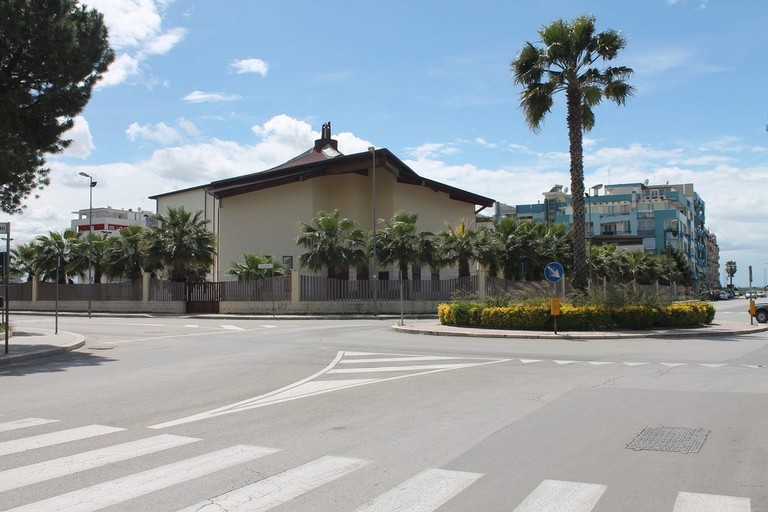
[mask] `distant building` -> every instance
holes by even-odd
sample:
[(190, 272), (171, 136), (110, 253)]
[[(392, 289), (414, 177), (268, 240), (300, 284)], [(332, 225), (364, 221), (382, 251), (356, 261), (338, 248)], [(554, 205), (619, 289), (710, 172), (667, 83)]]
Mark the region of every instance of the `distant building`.
[[(87, 232), (92, 229), (96, 234), (103, 235), (108, 235), (123, 228), (131, 226), (140, 226), (144, 227), (156, 225), (155, 213), (149, 211), (145, 211), (139, 208), (135, 211), (131, 209), (126, 210), (109, 207), (87, 208), (72, 213), (78, 217), (71, 221), (71, 229), (81, 233)], [(92, 211), (92, 219), (89, 218)]]
[[(595, 185), (586, 193), (585, 206), (586, 235), (591, 243), (602, 244), (614, 243), (625, 250), (642, 250), (659, 254), (668, 249), (677, 249), (685, 255), (691, 266), (693, 278), (701, 282), (710, 282), (713, 269), (716, 274), (719, 267), (719, 253), (716, 249), (716, 238), (705, 228), (705, 203), (695, 191), (693, 184), (659, 185), (649, 185), (640, 183), (609, 185)], [(562, 185), (556, 185), (544, 194), (544, 202), (516, 206), (516, 217), (532, 221), (571, 224), (573, 219), (572, 197)]]

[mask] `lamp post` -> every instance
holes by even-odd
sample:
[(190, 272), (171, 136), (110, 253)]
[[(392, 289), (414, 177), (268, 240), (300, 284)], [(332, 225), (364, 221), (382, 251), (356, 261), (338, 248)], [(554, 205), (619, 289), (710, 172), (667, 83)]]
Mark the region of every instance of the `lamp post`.
[(372, 230), (372, 253), (373, 287), (373, 313), (375, 317), (377, 313), (378, 278), (377, 267), (376, 231), (376, 160), (375, 147), (371, 146), (367, 149), (372, 155)]
[(88, 296), (88, 317), (91, 318), (92, 314), (93, 277), (93, 208), (92, 204), (93, 190), (97, 183), (89, 174), (81, 171), (78, 175), (89, 178), (89, 227), (88, 231), (89, 241), (89, 255), (88, 278), (89, 283)]

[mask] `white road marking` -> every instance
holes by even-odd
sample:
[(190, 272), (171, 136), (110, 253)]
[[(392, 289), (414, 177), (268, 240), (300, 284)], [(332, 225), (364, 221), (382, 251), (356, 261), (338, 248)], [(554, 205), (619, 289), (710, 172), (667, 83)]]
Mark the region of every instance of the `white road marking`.
[(589, 364), (592, 365), (597, 366), (614, 364), (614, 362), (600, 361), (589, 361)]
[(679, 492), (674, 507), (673, 512), (751, 512), (751, 502), (749, 498), (715, 495), (683, 492)]
[(27, 418), (25, 419), (17, 420), (8, 422), (0, 423), (0, 432), (4, 432), (13, 430), (20, 429), (52, 423), (58, 422), (60, 420), (54, 420), (38, 418)]
[(10, 441), (0, 442), (0, 455), (5, 455), (22, 452), (28, 450), (60, 444), (121, 431), (126, 429), (97, 425), (86, 426), (28, 437)]
[(404, 362), (427, 361), (452, 360), (464, 359), (460, 357), (446, 356), (401, 356), (397, 357), (364, 358), (355, 359), (351, 358), (340, 361), (340, 364), (371, 363), (392, 362)]
[(717, 368), (722, 367), (727, 365), (725, 364), (713, 364), (703, 363), (699, 363), (699, 365), (704, 367), (711, 368)]
[(327, 371), (328, 374), (340, 374), (363, 373), (394, 372), (430, 370), (442, 369), (446, 370), (464, 368), (473, 366), (477, 363), (463, 363), (461, 364), (424, 365), (402, 366), (376, 367), (355, 368), (335, 369)]
[(592, 510), (607, 488), (605, 485), (552, 480), (544, 480), (529, 496), (515, 508), (512, 512), (587, 512)]
[(237, 445), (232, 447), (167, 465), (88, 487), (12, 509), (6, 512), (89, 512), (127, 501), (134, 498), (219, 471), (279, 451), (274, 449), (247, 445)]
[(647, 362), (623, 362), (624, 365), (632, 367), (637, 366), (645, 365), (650, 364)]
[(566, 360), (553, 360), (553, 362), (559, 365), (566, 365), (575, 363), (578, 361)]
[(221, 326), (223, 329), (235, 331), (244, 331), (245, 329), (241, 327), (233, 325), (226, 324), (222, 324)]
[(197, 324), (185, 324), (184, 327), (193, 328), (197, 328), (200, 326)]
[(338, 478), (346, 475), (370, 463), (370, 461), (343, 457), (325, 456), (298, 467), (291, 469), (270, 477), (184, 509), (178, 512), (212, 512), (216, 511), (247, 512), (263, 511), (272, 509)]
[(46, 461), (22, 467), (0, 471), (0, 492), (6, 491), (103, 466), (116, 462), (142, 456), (199, 441), (200, 439), (167, 434), (163, 434), (149, 438), (125, 443)]
[(524, 364), (535, 363), (540, 362), (543, 360), (533, 359), (520, 359), (520, 362)]
[(259, 327), (270, 329), (268, 328), (275, 328), (278, 326), (276, 325), (268, 324), (264, 324)]
[(358, 508), (356, 512), (385, 512), (396, 511), (419, 512), (429, 512), (433, 511), (454, 497), (484, 475), (476, 473), (438, 469), (431, 469), (422, 472), (409, 479)]
[[(461, 359), (473, 359), (477, 362), (447, 365), (436, 364), (432, 365), (368, 367), (351, 369), (349, 368), (333, 370), (340, 364), (342, 360), (350, 355), (354, 356), (370, 356), (381, 355), (386, 357), (395, 355), (402, 356), (402, 354), (380, 354), (361, 352), (350, 352), (340, 351), (329, 365), (315, 374), (297, 382), (265, 394), (194, 415), (150, 426), (148, 428), (159, 429), (266, 406), (335, 391), (369, 384), (378, 383), (464, 368), (493, 364), (510, 361), (510, 359), (495, 360), (468, 358)], [(315, 380), (327, 374), (341, 375), (367, 373), (373, 372), (411, 372), (404, 375), (398, 375), (393, 377)]]
[(659, 363), (670, 368), (671, 368), (688, 365), (687, 364), (687, 363)]

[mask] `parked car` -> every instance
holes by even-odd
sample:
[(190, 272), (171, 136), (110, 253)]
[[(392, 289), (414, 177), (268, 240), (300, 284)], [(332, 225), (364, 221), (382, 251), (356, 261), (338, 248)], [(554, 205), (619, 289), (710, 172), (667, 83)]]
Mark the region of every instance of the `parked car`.
[(723, 290), (719, 290), (718, 292), (720, 301), (721, 300), (726, 300), (730, 299), (730, 296), (727, 291)]
[(764, 323), (768, 322), (768, 302), (764, 302), (760, 303), (755, 303), (755, 316), (756, 320), (760, 323)]

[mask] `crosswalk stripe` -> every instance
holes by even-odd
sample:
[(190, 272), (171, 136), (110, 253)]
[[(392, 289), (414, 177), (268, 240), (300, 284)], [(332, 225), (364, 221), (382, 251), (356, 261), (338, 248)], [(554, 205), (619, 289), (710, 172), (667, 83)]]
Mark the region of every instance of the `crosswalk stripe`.
[(524, 364), (535, 363), (540, 362), (543, 360), (533, 359), (520, 359), (520, 362)]
[(598, 366), (614, 364), (613, 362), (605, 361), (589, 361), (589, 364), (594, 366)]
[(27, 418), (25, 419), (17, 420), (8, 422), (0, 423), (0, 432), (4, 432), (19, 429), (37, 426), (45, 424), (54, 423), (60, 420), (54, 420), (38, 418)]
[(5, 455), (22, 452), (28, 450), (60, 444), (125, 430), (121, 428), (97, 425), (91, 425), (80, 427), (8, 441), (0, 442), (0, 456)]
[(751, 512), (751, 502), (750, 498), (682, 492), (679, 492), (674, 507), (673, 512)]
[(637, 366), (645, 365), (650, 364), (647, 362), (623, 362), (624, 365), (632, 367)]
[(156, 491), (219, 471), (279, 451), (275, 449), (248, 445), (237, 445), (231, 447), (106, 482), (12, 509), (6, 512), (90, 512), (113, 505)]
[(576, 363), (576, 361), (568, 360), (553, 360), (553, 362), (559, 365), (566, 365)]
[(244, 331), (245, 329), (235, 325), (227, 324), (222, 324), (221, 326), (223, 329), (237, 331)]
[(717, 368), (722, 367), (727, 365), (723, 363), (716, 364), (712, 363), (711, 363), (699, 363), (699, 365), (704, 367), (711, 368)]
[(686, 365), (688, 363), (660, 363), (661, 365), (666, 366), (670, 368), (672, 368)]
[(387, 512), (391, 511), (430, 512), (435, 510), (461, 492), (481, 477), (482, 473), (477, 473), (437, 469), (431, 469), (422, 472), (409, 479), (358, 508), (356, 512)]
[(336, 479), (346, 475), (370, 463), (370, 461), (343, 457), (325, 456), (298, 467), (288, 470), (265, 479), (229, 492), (184, 509), (178, 512), (201, 512), (212, 511), (249, 512), (269, 510)]
[(0, 471), (0, 492), (3, 492), (63, 476), (73, 474), (98, 467), (199, 441), (201, 439), (165, 434), (81, 453), (74, 455), (46, 461), (22, 467)]
[(512, 512), (588, 512), (592, 510), (606, 489), (606, 485), (552, 480), (545, 480), (529, 495)]

